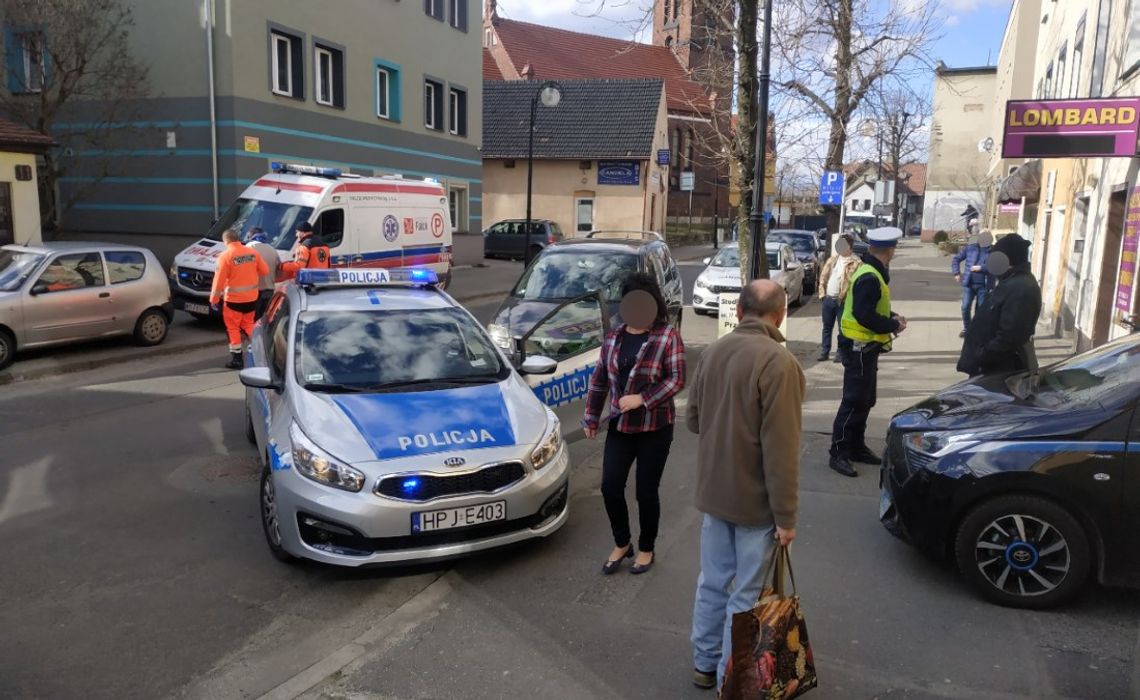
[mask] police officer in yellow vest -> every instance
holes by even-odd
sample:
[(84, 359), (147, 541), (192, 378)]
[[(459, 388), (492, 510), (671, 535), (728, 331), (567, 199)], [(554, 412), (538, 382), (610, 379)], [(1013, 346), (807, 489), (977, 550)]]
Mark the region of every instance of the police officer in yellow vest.
[(888, 268), (902, 234), (899, 228), (887, 227), (868, 231), (869, 251), (851, 277), (850, 290), (845, 299), (840, 322), (842, 335), (854, 342), (854, 350), (845, 358), (842, 400), (834, 422), (829, 467), (844, 476), (857, 477), (858, 473), (852, 463), (879, 464), (882, 460), (865, 443), (865, 433), (869, 414), (876, 402), (878, 361), (881, 353), (889, 351), (893, 336), (906, 328), (906, 319), (891, 311)]

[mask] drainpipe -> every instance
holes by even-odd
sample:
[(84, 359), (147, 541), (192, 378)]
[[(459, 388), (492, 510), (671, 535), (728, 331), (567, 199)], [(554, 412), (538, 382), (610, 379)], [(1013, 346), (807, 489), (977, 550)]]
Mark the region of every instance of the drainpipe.
[(215, 92), (214, 49), (214, 31), (213, 0), (203, 0), (204, 13), (206, 25), (206, 41), (210, 130), (212, 179), (213, 213), (215, 221), (219, 215), (219, 185), (217, 131), (217, 116)]

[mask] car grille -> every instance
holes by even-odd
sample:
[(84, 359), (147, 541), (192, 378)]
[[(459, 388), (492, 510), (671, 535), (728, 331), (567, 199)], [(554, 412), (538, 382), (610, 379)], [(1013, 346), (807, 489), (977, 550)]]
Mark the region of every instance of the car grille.
[(712, 285), (708, 287), (710, 292), (714, 294), (727, 293), (735, 293), (739, 292), (741, 288), (738, 286)]
[(210, 271), (202, 271), (184, 267), (178, 267), (178, 281), (184, 287), (196, 291), (207, 292), (211, 291), (213, 281), (214, 273)]
[[(399, 500), (418, 502), (429, 501), (437, 498), (477, 493), (494, 493), (522, 479), (525, 472), (522, 462), (505, 462), (484, 467), (475, 471), (452, 475), (424, 474), (403, 474), (383, 477), (378, 483), (375, 489), (376, 494)], [(415, 489), (405, 489), (409, 481), (416, 481)]]

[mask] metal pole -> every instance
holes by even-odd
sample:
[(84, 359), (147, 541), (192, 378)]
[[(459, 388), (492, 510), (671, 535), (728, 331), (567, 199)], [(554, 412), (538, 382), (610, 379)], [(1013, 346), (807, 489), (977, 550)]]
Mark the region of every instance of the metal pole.
[(767, 160), (767, 144), (770, 74), (771, 32), (773, 0), (766, 0), (764, 11), (760, 69), (759, 76), (758, 117), (752, 205), (749, 218), (751, 243), (751, 254), (750, 279), (754, 280), (760, 277), (760, 263), (763, 254), (762, 245), (762, 227), (761, 223)]
[(688, 235), (691, 239), (692, 231), (692, 211), (693, 191), (691, 188), (689, 191), (688, 216)]
[(213, 41), (214, 24), (212, 0), (203, 0), (206, 35), (207, 68), (208, 74), (208, 103), (210, 119), (211, 164), (212, 170), (213, 215), (215, 220), (218, 218), (220, 200), (217, 131), (217, 118), (215, 88), (214, 50)]
[(719, 172), (715, 175), (714, 194), (713, 234), (712, 234), (714, 250), (718, 248), (719, 230)]
[(528, 145), (528, 160), (525, 231), (524, 267), (531, 262), (531, 250), (530, 245), (532, 221), (532, 195), (533, 173), (533, 148), (536, 114), (538, 99), (538, 92), (533, 96), (531, 106)]

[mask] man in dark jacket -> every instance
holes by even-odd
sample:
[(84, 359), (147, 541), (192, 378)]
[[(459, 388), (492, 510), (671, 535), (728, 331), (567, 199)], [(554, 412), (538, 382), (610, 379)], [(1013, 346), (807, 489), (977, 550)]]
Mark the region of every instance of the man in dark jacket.
[(957, 367), (958, 371), (974, 376), (985, 374), (1006, 373), (1029, 369), (1036, 363), (1030, 343), (1041, 311), (1042, 301), (1040, 287), (1030, 271), (1028, 254), (1029, 242), (1018, 235), (1012, 234), (1003, 237), (993, 246), (988, 261), (989, 271), (998, 277), (999, 283), (969, 325)]

